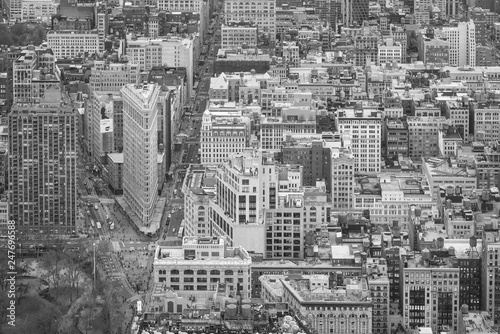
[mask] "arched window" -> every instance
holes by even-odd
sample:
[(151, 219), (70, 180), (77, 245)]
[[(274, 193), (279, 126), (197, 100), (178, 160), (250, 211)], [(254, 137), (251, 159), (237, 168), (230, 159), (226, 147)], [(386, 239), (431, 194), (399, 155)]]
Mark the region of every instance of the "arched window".
[(171, 275), (179, 275), (179, 270), (174, 269), (172, 270), (171, 271)]
[(185, 270), (184, 273), (184, 275), (193, 275), (194, 273), (194, 271), (189, 269), (190, 270)]
[(225, 275), (230, 276), (234, 275), (233, 270), (225, 270)]
[(218, 270), (211, 270), (210, 273), (210, 275), (220, 275), (220, 271)]
[(197, 275), (207, 275), (207, 271), (205, 270), (198, 270), (197, 273)]

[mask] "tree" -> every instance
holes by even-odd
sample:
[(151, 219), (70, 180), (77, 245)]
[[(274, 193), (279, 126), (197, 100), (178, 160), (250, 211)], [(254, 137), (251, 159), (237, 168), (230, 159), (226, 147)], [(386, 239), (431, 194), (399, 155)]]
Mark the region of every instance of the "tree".
[(79, 281), (81, 277), (82, 270), (81, 266), (84, 260), (84, 256), (79, 252), (78, 253), (74, 251), (69, 251), (64, 254), (65, 256), (63, 260), (63, 264), (66, 271), (66, 277), (69, 288), (70, 287), (69, 291), (70, 303), (73, 299), (73, 290), (75, 290), (76, 298), (78, 298)]
[(43, 255), (39, 259), (40, 267), (46, 271), (46, 277), (49, 281), (49, 285), (53, 284), (51, 285), (55, 288), (56, 296), (56, 300), (59, 295), (59, 285), (61, 281), (61, 277), (60, 272), (63, 266), (64, 253), (52, 249)]

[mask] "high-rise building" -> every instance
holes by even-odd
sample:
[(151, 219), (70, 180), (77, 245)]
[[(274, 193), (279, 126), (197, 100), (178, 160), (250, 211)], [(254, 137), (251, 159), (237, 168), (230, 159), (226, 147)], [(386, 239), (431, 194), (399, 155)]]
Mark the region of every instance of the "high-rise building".
[(457, 27), (444, 27), (442, 30), (444, 35), (448, 40), (450, 45), (450, 49), (449, 53), (451, 66), (476, 66), (476, 35), (474, 22), (471, 20), (468, 22), (459, 22)]
[(381, 112), (377, 110), (367, 109), (342, 109), (338, 111), (337, 121), (339, 132), (351, 134), (352, 152), (354, 156), (355, 170), (359, 172), (379, 172), (381, 168), (381, 141), (382, 137), (381, 128)]
[(500, 252), (500, 242), (497, 234), (493, 232), (485, 232), (482, 237), (482, 288), (481, 309), (487, 311), (492, 315), (495, 326), (500, 326), (500, 260), (498, 255)]
[[(210, 220), (212, 235), (225, 237), (229, 244), (243, 247), (249, 251), (265, 252), (264, 232), (265, 233), (263, 222), (259, 220), (263, 206), (263, 201), (271, 197), (275, 207), (277, 188), (269, 184), (264, 189), (265, 193), (264, 198), (260, 189), (260, 170), (262, 155), (252, 149), (248, 149), (239, 154), (231, 157), (217, 169), (216, 178), (216, 199), (210, 204)], [(269, 165), (270, 171), (266, 169), (266, 173), (273, 175), (274, 162)]]
[(331, 183), (332, 209), (337, 210), (348, 210), (353, 208), (354, 204), (354, 189), (355, 159), (352, 153), (351, 146), (348, 144), (343, 147), (335, 148), (331, 148)]
[(158, 149), (157, 145), (158, 129), (158, 100), (160, 89), (156, 84), (141, 84), (137, 85), (125, 85), (121, 91), (123, 99), (123, 145), (124, 149), (123, 182), (124, 196), (125, 200), (145, 226), (149, 227), (158, 198), (158, 170), (157, 157)]
[(10, 219), (15, 221), (19, 229), (31, 234), (45, 233), (54, 234), (69, 234), (76, 231), (77, 206), (76, 198), (77, 126), (78, 117), (67, 96), (62, 94), (58, 86), (45, 90), (45, 96), (37, 103), (16, 103), (8, 116), (9, 124), (9, 191), (9, 213)]

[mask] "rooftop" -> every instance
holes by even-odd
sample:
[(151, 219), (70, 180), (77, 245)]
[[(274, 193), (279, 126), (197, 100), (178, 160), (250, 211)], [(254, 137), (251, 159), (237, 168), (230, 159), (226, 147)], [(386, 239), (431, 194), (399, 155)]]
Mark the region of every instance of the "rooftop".
[(471, 334), (484, 334), (489, 333), (493, 334), (498, 332), (494, 328), (494, 324), (492, 318), (488, 312), (484, 311), (470, 311), (466, 314), (462, 313), (462, 317), (466, 333)]

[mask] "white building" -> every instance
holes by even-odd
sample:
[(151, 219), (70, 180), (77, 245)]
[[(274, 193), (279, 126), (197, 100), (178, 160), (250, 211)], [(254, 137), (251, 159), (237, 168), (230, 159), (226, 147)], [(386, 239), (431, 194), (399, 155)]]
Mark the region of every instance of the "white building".
[(34, 21), (47, 23), (51, 23), (52, 14), (53, 15), (57, 14), (57, 10), (58, 4), (51, 0), (23, 0), (22, 3), (22, 10), (21, 21)]
[(242, 151), (249, 146), (250, 140), (250, 119), (246, 116), (242, 116), (240, 112), (216, 112), (212, 113), (207, 109), (203, 115), (201, 130), (200, 149), (201, 147), (201, 163), (205, 165), (217, 165), (225, 161), (231, 155)]
[(103, 61), (95, 60), (91, 70), (91, 74), (89, 80), (90, 91), (105, 91), (109, 92), (120, 91), (124, 85), (129, 84), (136, 83), (140, 72), (138, 65), (131, 62), (125, 63), (110, 63)]
[(215, 186), (215, 175), (216, 171), (214, 167), (207, 167), (191, 164), (188, 168), (183, 182), (182, 191), (184, 195), (184, 221), (185, 235), (192, 236), (209, 236), (211, 233), (209, 214), (209, 200), (215, 196), (216, 187)]
[(200, 13), (203, 5), (203, 0), (187, 0), (183, 1), (171, 0), (157, 0), (157, 6), (160, 11), (185, 12), (195, 12)]
[(261, 1), (245, 0), (228, 0), (224, 2), (225, 9), (224, 11), (225, 23), (234, 22), (255, 22), (259, 30), (259, 33), (267, 34), (270, 41), (274, 41), (276, 38), (276, 0), (265, 0)]
[(448, 38), (450, 45), (449, 57), (450, 61), (449, 62), (451, 66), (476, 66), (476, 52), (475, 29), (475, 23), (471, 20), (468, 22), (459, 22), (458, 27), (445, 27), (442, 29), (444, 36)]
[(186, 68), (187, 74), (187, 78), (188, 92), (191, 92), (193, 87), (194, 49), (197, 37), (195, 36), (190, 38), (172, 37), (154, 39), (142, 38), (135, 40), (128, 39), (127, 42), (128, 43), (126, 53), (130, 62), (138, 64), (140, 71), (148, 71), (154, 66), (182, 67)]
[(307, 134), (316, 133), (316, 109), (304, 106), (296, 107), (282, 108), (281, 117), (261, 117), (260, 142), (260, 147), (265, 150), (280, 151), (283, 145), (283, 136), (287, 134)]
[(430, 186), (422, 175), (412, 174), (395, 175), (385, 174), (380, 174), (377, 178), (366, 177), (357, 180), (354, 193), (354, 210), (370, 210), (370, 219), (374, 225), (388, 225), (392, 226), (393, 221), (397, 221), (402, 230), (408, 231), (409, 227), (409, 223), (408, 216), (410, 205), (415, 204), (419, 205), (425, 212), (428, 216), (437, 217), (438, 213), (436, 201), (433, 199)]
[[(230, 245), (243, 247), (249, 251), (265, 253), (265, 225), (259, 220), (263, 199), (260, 189), (259, 167), (262, 159), (261, 154), (250, 149), (230, 158), (216, 169), (216, 198), (210, 202), (210, 222), (213, 235), (226, 238)], [(269, 188), (264, 197), (272, 196)], [(275, 166), (270, 166), (273, 171)]]
[(234, 23), (228, 25), (222, 24), (221, 31), (221, 49), (228, 50), (235, 50), (245, 45), (246, 47), (251, 48), (257, 48), (257, 25), (245, 24)]
[(224, 238), (212, 237), (184, 237), (182, 246), (160, 246), (156, 248), (153, 266), (154, 283), (165, 283), (180, 296), (194, 297), (198, 303), (209, 300), (219, 288), (219, 284), (226, 283), (226, 293), (235, 297), (238, 292), (242, 298), (249, 298), (251, 291), (251, 257), (243, 247), (228, 247)]
[(158, 111), (158, 98), (160, 89), (156, 84), (130, 85), (123, 86), (121, 91), (123, 98), (123, 134), (124, 150), (123, 181), (124, 197), (126, 201), (145, 226), (149, 227), (158, 197), (157, 149)]
[(20, 21), (22, 18), (22, 7), (23, 1), (21, 0), (2, 0), (2, 6), (10, 22), (14, 22), (19, 19)]
[(74, 58), (82, 55), (86, 52), (91, 55), (104, 50), (99, 50), (99, 34), (94, 30), (89, 31), (49, 31), (47, 34), (47, 47), (53, 51), (56, 58)]
[(378, 48), (377, 64), (380, 66), (387, 64), (387, 63), (392, 64), (395, 62), (400, 64), (402, 61), (402, 49), (401, 44), (397, 43), (395, 45), (392, 39), (388, 39), (385, 45), (380, 45)]
[(351, 133), (352, 143), (352, 151), (355, 161), (355, 170), (359, 172), (379, 172), (381, 168), (381, 112), (377, 110), (371, 109), (356, 110), (352, 109), (342, 109), (338, 111), (337, 121), (338, 127), (340, 133)]

